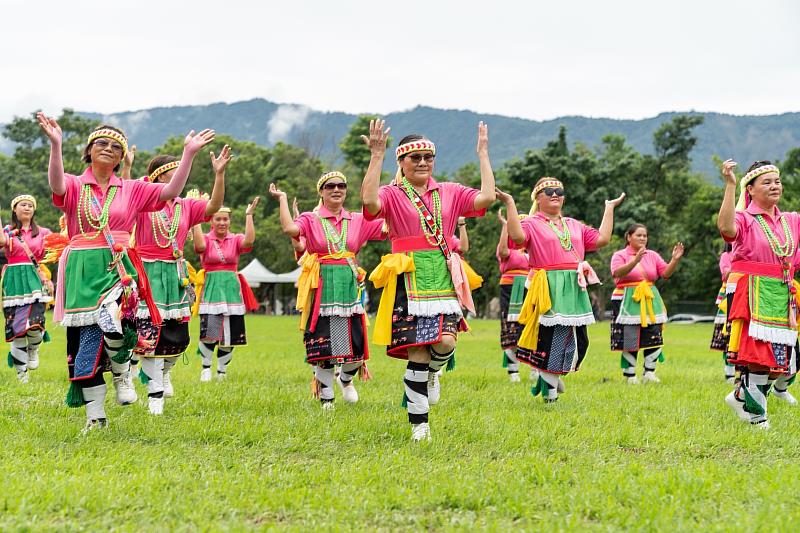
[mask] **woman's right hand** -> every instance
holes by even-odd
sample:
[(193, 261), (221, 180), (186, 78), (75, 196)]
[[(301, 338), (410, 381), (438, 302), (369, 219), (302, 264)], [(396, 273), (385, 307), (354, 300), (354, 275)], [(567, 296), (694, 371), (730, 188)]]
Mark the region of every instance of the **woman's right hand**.
[(509, 194), (504, 192), (497, 188), (495, 188), (495, 192), (497, 200), (501, 201), (504, 205), (508, 205), (514, 202), (513, 197)]
[(292, 207), (292, 212), (295, 219), (299, 218), (300, 214), (296, 197), (293, 198)]
[(726, 184), (731, 184), (735, 186), (737, 181), (736, 177), (733, 170), (738, 164), (731, 159), (727, 159), (729, 160), (724, 161), (722, 167), (722, 174), (725, 180)]
[(63, 137), (62, 130), (54, 118), (46, 116), (43, 112), (38, 112), (36, 116), (39, 126), (48, 138), (52, 146), (61, 146)]
[(195, 135), (194, 129), (190, 131), (185, 138), (184, 143), (184, 147), (189, 151), (192, 156), (196, 155), (203, 147), (213, 142), (215, 135), (215, 131), (211, 129), (205, 129)]
[(270, 183), (269, 188), (269, 192), (271, 196), (275, 199), (279, 201), (282, 199), (286, 199), (287, 197), (286, 193), (277, 188), (274, 183)]
[(377, 156), (383, 156), (385, 153), (388, 139), (391, 128), (386, 128), (384, 131), (385, 121), (381, 119), (377, 119), (375, 120), (370, 120), (369, 133), (369, 137), (362, 135), (361, 138), (369, 148), (372, 155)]
[(638, 264), (642, 259), (647, 251), (645, 247), (641, 247), (636, 253), (636, 254), (634, 258), (635, 263)]
[(499, 208), (497, 213), (497, 217), (501, 224), (505, 225), (507, 224), (507, 220), (504, 216), (502, 210), (502, 208)]

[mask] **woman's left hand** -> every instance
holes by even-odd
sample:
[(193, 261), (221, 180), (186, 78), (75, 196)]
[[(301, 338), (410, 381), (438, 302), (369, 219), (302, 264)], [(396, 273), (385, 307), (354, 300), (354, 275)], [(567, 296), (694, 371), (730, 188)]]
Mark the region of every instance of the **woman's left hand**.
[(254, 215), (253, 214), (255, 209), (259, 201), (260, 197), (256, 196), (253, 201), (248, 206), (246, 210), (246, 216)]
[(489, 143), (488, 130), (488, 125), (481, 121), (480, 120), (478, 127), (478, 135), (477, 146), (476, 150), (479, 155), (488, 155), (488, 147)]
[(684, 252), (684, 245), (680, 242), (678, 242), (674, 247), (672, 253), (672, 260), (678, 260), (683, 256)]
[(191, 154), (193, 156), (205, 146), (211, 143), (214, 139), (215, 135), (215, 131), (211, 129), (205, 129), (196, 135), (194, 130), (190, 131), (185, 138), (184, 142), (184, 146)]
[(606, 200), (605, 203), (606, 206), (610, 206), (614, 208), (618, 207), (624, 200), (627, 194), (623, 192), (620, 196), (615, 199), (611, 200)]
[(232, 158), (230, 146), (226, 144), (223, 148), (218, 158), (213, 151), (210, 152), (210, 156), (213, 170), (217, 174), (224, 172), (225, 168)]

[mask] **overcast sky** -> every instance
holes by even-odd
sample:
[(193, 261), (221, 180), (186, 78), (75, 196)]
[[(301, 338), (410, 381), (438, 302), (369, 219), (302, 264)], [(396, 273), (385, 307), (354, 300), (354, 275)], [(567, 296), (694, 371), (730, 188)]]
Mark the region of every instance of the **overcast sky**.
[(162, 106), (231, 102), (260, 97), (276, 102), (302, 104), (318, 110), (386, 113), (421, 105), (472, 110), (541, 120), (567, 115), (640, 119), (670, 110), (715, 111), (738, 114), (769, 114), (800, 110), (800, 2), (788, 0), (730, 1), (681, 0), (659, 1), (484, 0), (322, 1), (156, 1), (2, 0), (0, 26), (0, 123), (39, 108), (54, 114), (64, 107), (108, 113)]

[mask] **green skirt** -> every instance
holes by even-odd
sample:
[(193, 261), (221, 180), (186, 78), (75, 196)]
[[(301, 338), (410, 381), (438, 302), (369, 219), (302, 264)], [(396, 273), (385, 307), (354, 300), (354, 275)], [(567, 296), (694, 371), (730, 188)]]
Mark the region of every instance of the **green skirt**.
[(218, 315), (245, 315), (246, 311), (239, 280), (236, 272), (222, 270), (205, 273), (205, 281), (200, 299), (199, 314)]
[(360, 298), (360, 293), (358, 283), (349, 265), (322, 264), (320, 271), (321, 284), (319, 314), (321, 316), (332, 316), (347, 317), (357, 314), (363, 314), (364, 310)]
[(404, 274), (404, 282), (408, 305), (407, 311), (409, 315), (428, 317), (440, 315), (453, 315), (462, 316), (461, 306), (458, 300), (447, 263), (442, 252), (438, 249), (410, 252), (409, 255), (413, 258), (415, 270)]
[(12, 307), (30, 304), (37, 301), (42, 302), (47, 302), (52, 300), (52, 296), (46, 293), (43, 287), (41, 279), (35, 267), (29, 263), (7, 265), (3, 268), (2, 277), (2, 287), (3, 307)]
[[(621, 302), (619, 314), (617, 316), (615, 322), (619, 324), (632, 325), (637, 325), (641, 326), (641, 304), (633, 299), (633, 295), (636, 289), (636, 286), (623, 287), (623, 296)], [(653, 293), (653, 310), (655, 317), (655, 321), (651, 322), (649, 315), (646, 315), (648, 325), (657, 324), (663, 324), (667, 322), (667, 312), (660, 293), (654, 285), (650, 287)]]
[(545, 326), (581, 326), (591, 324), (595, 322), (594, 316), (587, 290), (578, 285), (576, 270), (550, 270), (546, 272), (549, 286), (549, 292), (552, 305), (551, 309), (540, 317), (540, 325)]
[[(154, 260), (143, 262), (150, 286), (153, 299), (160, 313), (163, 320), (186, 318), (191, 315), (191, 306), (186, 288), (181, 285), (181, 278), (179, 274), (177, 261)], [(150, 314), (145, 302), (140, 300), (136, 318), (148, 318)]]
[[(109, 272), (108, 267), (112, 257), (109, 248), (70, 250), (65, 266), (64, 315), (61, 325), (67, 327), (83, 326), (96, 324), (100, 316), (101, 305), (117, 300), (122, 293), (123, 288), (116, 267)], [(138, 283), (138, 274), (125, 251), (121, 260), (126, 272)]]

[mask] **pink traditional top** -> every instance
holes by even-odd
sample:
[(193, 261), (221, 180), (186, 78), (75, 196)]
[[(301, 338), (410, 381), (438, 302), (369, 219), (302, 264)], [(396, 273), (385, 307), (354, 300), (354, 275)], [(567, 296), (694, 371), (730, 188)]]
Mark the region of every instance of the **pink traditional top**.
[(364, 215), (350, 212), (345, 209), (341, 210), (338, 215), (333, 215), (324, 205), (319, 207), (318, 214), (311, 212), (302, 213), (294, 222), (300, 227), (300, 238), (305, 240), (306, 252), (310, 254), (328, 255), (327, 242), (320, 218), (326, 218), (337, 232), (341, 232), (343, 220), (348, 220), (348, 229), (346, 242), (347, 250), (356, 254), (365, 243), (370, 240), (384, 240), (385, 236), (382, 230), (383, 224), (383, 219), (379, 218), (371, 220), (366, 219)]
[[(654, 282), (662, 276), (668, 265), (658, 253), (652, 250), (646, 250), (639, 263), (626, 275), (620, 278), (614, 278), (617, 285), (647, 281)], [(624, 248), (614, 253), (611, 260), (611, 270), (612, 272), (630, 262), (636, 255), (636, 251), (629, 245)]]
[(155, 224), (159, 224), (159, 220), (163, 220), (161, 213), (165, 213), (167, 220), (163, 222), (163, 226), (168, 232), (177, 204), (181, 203), (181, 212), (175, 239), (179, 250), (183, 251), (186, 239), (192, 227), (202, 222), (207, 222), (212, 218), (204, 214), (209, 200), (176, 198), (174, 202), (170, 202), (160, 211), (153, 213), (142, 212), (137, 217), (135, 237), (136, 247), (143, 259), (156, 260), (174, 260), (172, 243), (154, 228), (154, 224), (151, 216), (155, 216)]
[(759, 214), (763, 215), (764, 220), (781, 244), (785, 243), (781, 221), (785, 218), (796, 246), (800, 233), (800, 215), (795, 212), (781, 212), (776, 206), (775, 211), (775, 218), (773, 218), (753, 202), (743, 211), (735, 212), (735, 223), (737, 232), (735, 238), (728, 238), (722, 234), (724, 241), (735, 243), (730, 257), (732, 262), (743, 261), (751, 261), (776, 265), (781, 265), (781, 259), (775, 255), (770, 247), (765, 234), (755, 217)]
[[(131, 232), (139, 213), (160, 210), (166, 204), (159, 198), (164, 184), (149, 183), (139, 180), (123, 180), (115, 175), (111, 176), (105, 195), (97, 182), (89, 166), (81, 176), (65, 174), (65, 182), (66, 190), (64, 195), (52, 195), (53, 205), (65, 213), (69, 237), (80, 235), (78, 207), (82, 186), (86, 184), (91, 186), (92, 192), (97, 199), (100, 207), (94, 210), (94, 215), (99, 216), (107, 194), (111, 192), (112, 188), (116, 188), (115, 196), (109, 208), (109, 216), (108, 227), (111, 231)], [(88, 223), (83, 212), (81, 215), (84, 229), (89, 235), (96, 232)]]
[(501, 275), (511, 270), (523, 270), (527, 271), (529, 268), (529, 264), (528, 257), (520, 250), (510, 247), (509, 248), (509, 255), (504, 259), (500, 254), (500, 246), (498, 245), (496, 252), (496, 257), (498, 261)]
[[(599, 237), (599, 231), (567, 216), (562, 218), (563, 222), (569, 229), (573, 249), (569, 251), (564, 250), (557, 235), (548, 225), (548, 219), (541, 211), (520, 221), (526, 240), (518, 247), (527, 250), (529, 264), (531, 268), (539, 269), (554, 265), (569, 264), (576, 264), (584, 260), (585, 252), (596, 250)], [(513, 241), (509, 237), (509, 247), (516, 247)]]
[[(41, 261), (45, 254), (44, 245), (43, 241), (46, 236), (52, 233), (50, 229), (39, 226), (39, 232), (37, 236), (33, 238), (31, 229), (20, 229), (19, 233), (22, 237), (37, 261)], [(31, 263), (27, 253), (17, 237), (7, 234), (6, 237), (5, 253), (9, 264)]]
[[(385, 185), (380, 187), (378, 195), (381, 203), (381, 211), (373, 216), (364, 207), (363, 214), (367, 220), (373, 220), (379, 218), (384, 218), (389, 228), (389, 238), (393, 244), (393, 248), (398, 239), (423, 237), (419, 214), (401, 187), (396, 185)], [(432, 196), (433, 190), (439, 190), (442, 214), (442, 232), (447, 238), (447, 242), (451, 249), (457, 222), (460, 216), (469, 217), (479, 217), (485, 215), (485, 209), (474, 210), (474, 202), (480, 191), (457, 183), (449, 182), (438, 183), (433, 178), (429, 178), (427, 191), (421, 196), (422, 200), (432, 212), (434, 208)]]
[(245, 238), (244, 234), (237, 234), (227, 233), (223, 239), (217, 238), (213, 230), (204, 235), (206, 249), (200, 256), (202, 268), (208, 271), (214, 271), (223, 270), (236, 271), (238, 267), (239, 255), (252, 251), (252, 246), (246, 248), (242, 246)]
[(723, 252), (720, 257), (719, 262), (719, 267), (721, 275), (723, 282), (727, 277), (730, 272), (731, 268), (731, 252)]

